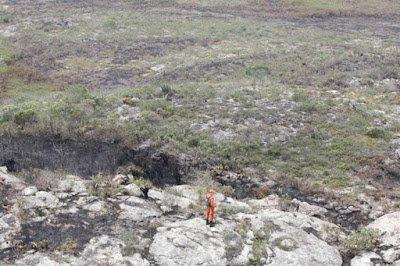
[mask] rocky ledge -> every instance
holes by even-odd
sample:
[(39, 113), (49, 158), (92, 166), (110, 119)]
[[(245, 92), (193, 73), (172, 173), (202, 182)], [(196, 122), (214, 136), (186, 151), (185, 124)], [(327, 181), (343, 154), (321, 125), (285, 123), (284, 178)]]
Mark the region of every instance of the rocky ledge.
[[(215, 193), (216, 209), (216, 227), (208, 227), (203, 218), (204, 208), (202, 190), (188, 185), (173, 186), (163, 190), (154, 188), (150, 189), (149, 198), (145, 200), (139, 187), (132, 183), (127, 185), (113, 184), (114, 193), (104, 195), (97, 190), (109, 188), (75, 176), (66, 176), (47, 191), (41, 191), (36, 187), (26, 185), (23, 181), (7, 172), (5, 168), (0, 169), (0, 181), (3, 188), (7, 187), (7, 203), (3, 202), (3, 209), (0, 215), (0, 257), (2, 265), (182, 265), (325, 265), (329, 266), (342, 265), (345, 259), (353, 265), (400, 265), (400, 233), (398, 224), (400, 213), (392, 213), (381, 217), (366, 227), (380, 231), (382, 241), (371, 251), (359, 250), (351, 257), (343, 256), (342, 243), (346, 236), (341, 227), (313, 216), (303, 210), (313, 208), (300, 202), (302, 210), (282, 211), (279, 196), (271, 195), (265, 198), (239, 201), (219, 193)], [(36, 249), (31, 242), (37, 243)]]

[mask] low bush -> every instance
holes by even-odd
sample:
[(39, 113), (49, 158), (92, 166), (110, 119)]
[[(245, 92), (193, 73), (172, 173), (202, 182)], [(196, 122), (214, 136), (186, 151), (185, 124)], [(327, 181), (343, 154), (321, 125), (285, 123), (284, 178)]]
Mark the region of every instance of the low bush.
[(368, 128), (366, 134), (368, 136), (372, 138), (383, 138), (387, 137), (388, 133), (385, 130), (377, 128)]
[(344, 252), (350, 255), (355, 255), (360, 252), (363, 251), (371, 251), (378, 247), (380, 242), (380, 235), (379, 231), (375, 229), (365, 228), (358, 232), (354, 232), (349, 236), (345, 239), (342, 245)]
[(14, 117), (14, 121), (17, 125), (22, 127), (23, 128), (27, 123), (31, 123), (36, 122), (37, 118), (37, 113), (35, 110), (31, 109), (26, 109), (28, 110), (23, 110), (16, 113)]

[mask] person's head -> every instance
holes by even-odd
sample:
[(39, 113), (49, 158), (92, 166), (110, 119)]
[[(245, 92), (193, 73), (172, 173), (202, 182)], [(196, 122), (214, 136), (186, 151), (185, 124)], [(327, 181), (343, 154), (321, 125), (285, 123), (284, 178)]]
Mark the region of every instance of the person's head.
[(215, 192), (212, 188), (211, 190), (210, 188), (209, 193), (214, 193)]

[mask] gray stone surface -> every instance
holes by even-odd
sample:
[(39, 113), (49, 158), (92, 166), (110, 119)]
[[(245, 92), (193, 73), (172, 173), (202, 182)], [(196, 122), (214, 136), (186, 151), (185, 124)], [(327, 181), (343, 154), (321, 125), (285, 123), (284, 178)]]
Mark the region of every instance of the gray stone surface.
[(86, 185), (87, 181), (85, 181), (76, 176), (71, 175), (67, 175), (64, 180), (59, 181), (57, 187), (59, 191), (63, 192), (67, 192), (73, 194), (86, 193), (87, 191)]
[(2, 186), (7, 186), (11, 187), (8, 189), (21, 190), (25, 188), (25, 184), (15, 176), (9, 174), (6, 167), (0, 167), (0, 184), (4, 185)]
[(39, 191), (33, 196), (24, 197), (24, 203), (22, 207), (25, 209), (42, 208), (48, 208), (53, 209), (51, 208), (56, 208), (59, 201), (57, 197), (53, 195), (53, 192)]
[(248, 201), (248, 203), (254, 207), (258, 208), (269, 209), (278, 209), (280, 205), (279, 204), (280, 200), (278, 196), (276, 195), (270, 195), (262, 199), (257, 200), (253, 199)]
[(274, 228), (268, 242), (268, 247), (272, 250), (275, 255), (269, 259), (269, 265), (325, 265), (329, 266), (338, 265), (342, 265), (342, 259), (339, 251), (314, 235), (307, 231), (314, 231), (318, 234), (325, 231), (325, 227), (337, 227), (334, 225), (316, 218), (313, 218), (303, 214), (288, 213), (277, 210), (262, 210), (255, 214), (239, 214), (234, 217), (238, 220), (245, 220), (251, 223), (253, 230), (258, 234), (264, 230), (265, 226), (269, 228)]
[(38, 191), (38, 189), (34, 186), (29, 186), (31, 187), (26, 187), (21, 193), (22, 195), (27, 196), (34, 196)]
[(163, 227), (158, 228), (158, 233), (154, 236), (154, 240), (150, 247), (150, 253), (155, 259), (159, 265), (171, 266), (176, 265), (221, 265), (219, 266), (228, 265), (227, 259), (225, 257), (225, 247), (222, 238), (220, 225), (212, 229), (205, 225), (204, 220), (199, 218), (189, 220), (164, 224)]
[(400, 218), (400, 212), (394, 212), (385, 215), (379, 218), (373, 222), (368, 225), (367, 228), (377, 229), (379, 230), (381, 234), (382, 240), (381, 246), (400, 246), (400, 228), (399, 224)]
[(392, 263), (398, 258), (400, 254), (399, 250), (395, 250), (394, 248), (391, 248), (387, 250), (382, 252), (381, 253), (383, 260), (387, 263)]
[(377, 254), (373, 252), (365, 252), (358, 256), (354, 257), (351, 261), (350, 265), (353, 266), (373, 266), (376, 264), (371, 260), (374, 259), (381, 259), (381, 257)]
[(62, 266), (71, 265), (66, 263), (61, 263), (54, 261), (44, 254), (39, 252), (34, 253), (36, 254), (29, 255), (21, 259), (16, 261), (15, 265), (20, 266)]
[(132, 221), (138, 221), (147, 220), (150, 218), (161, 216), (161, 211), (155, 206), (151, 203), (143, 199), (135, 197), (130, 197), (124, 201), (120, 205), (121, 211), (118, 218), (120, 219), (124, 219)]

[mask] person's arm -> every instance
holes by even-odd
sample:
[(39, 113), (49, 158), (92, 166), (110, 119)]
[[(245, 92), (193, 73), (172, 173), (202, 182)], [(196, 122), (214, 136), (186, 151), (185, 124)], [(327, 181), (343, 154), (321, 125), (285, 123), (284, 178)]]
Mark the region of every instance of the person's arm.
[(209, 202), (210, 200), (210, 205), (211, 207), (215, 207), (213, 195), (211, 198), (210, 196)]

